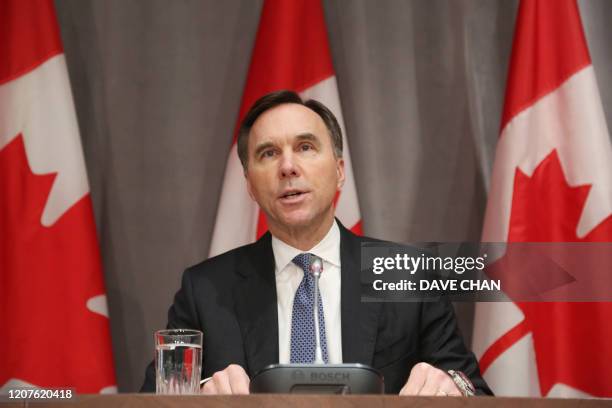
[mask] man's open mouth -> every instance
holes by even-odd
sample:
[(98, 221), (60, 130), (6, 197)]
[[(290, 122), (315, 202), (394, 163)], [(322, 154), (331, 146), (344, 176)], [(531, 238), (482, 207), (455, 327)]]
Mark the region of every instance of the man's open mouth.
[(295, 199), (307, 193), (306, 191), (290, 191), (283, 193), (280, 197), (280, 199), (286, 200)]

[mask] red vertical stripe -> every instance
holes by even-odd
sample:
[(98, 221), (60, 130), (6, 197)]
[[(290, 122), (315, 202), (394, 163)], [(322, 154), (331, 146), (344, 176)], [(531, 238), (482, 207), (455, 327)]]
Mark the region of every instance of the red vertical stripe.
[(558, 87), (574, 73), (591, 63), (577, 5), (575, 0), (558, 0), (552, 1), (522, 0), (519, 8), (507, 83), (505, 104), (501, 124), (502, 130), (512, 118)]
[(51, 57), (63, 52), (55, 13), (52, 0), (26, 0), (24, 1), (0, 1), (0, 85), (18, 77), (32, 70)]
[(298, 92), (302, 91), (334, 74), (329, 48), (323, 10), (320, 2), (311, 0), (266, 0), (263, 7), (247, 80), (240, 108), (239, 123), (253, 103), (260, 97), (270, 92), (282, 89), (290, 89)]

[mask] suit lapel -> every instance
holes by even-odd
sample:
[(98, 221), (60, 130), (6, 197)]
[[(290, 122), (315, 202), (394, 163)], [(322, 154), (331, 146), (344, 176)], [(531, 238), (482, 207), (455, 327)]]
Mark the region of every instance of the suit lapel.
[(246, 248), (247, 255), (239, 260), (238, 271), (243, 277), (234, 290), (235, 310), (240, 327), (244, 344), (248, 372), (251, 376), (266, 366), (278, 362), (278, 318), (274, 258), (271, 245), (271, 235), (267, 233), (252, 246)]
[(341, 314), (342, 336), (342, 354), (344, 363), (359, 363), (371, 365), (372, 363), (377, 332), (378, 320), (382, 305), (381, 303), (361, 303), (361, 274), (360, 270), (361, 254), (361, 240), (345, 228), (338, 222), (341, 233), (341, 242), (340, 246), (341, 256)]

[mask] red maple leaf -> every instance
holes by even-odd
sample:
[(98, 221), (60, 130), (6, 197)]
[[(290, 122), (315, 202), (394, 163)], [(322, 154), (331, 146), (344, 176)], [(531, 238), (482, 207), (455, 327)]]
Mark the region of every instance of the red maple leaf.
[[(612, 303), (600, 302), (556, 302), (544, 303), (516, 302), (525, 316), (524, 320), (507, 332), (488, 349), (481, 359), (481, 367), (483, 371), (500, 355), (528, 333), (532, 333), (541, 392), (545, 396), (555, 383), (562, 383), (596, 396), (612, 396), (612, 326), (609, 321), (612, 314)], [(576, 230), (585, 202), (590, 190), (590, 184), (572, 187), (568, 185), (556, 151), (552, 151), (538, 166), (530, 178), (517, 168), (515, 178), (508, 242), (603, 242), (612, 241), (612, 214), (583, 238), (577, 237)], [(609, 276), (612, 281), (612, 269)]]
[(115, 384), (108, 319), (87, 309), (86, 304), (90, 298), (105, 293), (89, 194), (77, 202), (50, 227), (41, 225), (41, 216), (56, 174), (34, 175), (29, 167), (21, 134), (0, 151), (0, 256), (0, 349), (3, 353), (0, 368), (0, 385), (14, 377), (39, 386), (54, 387), (74, 387), (78, 392), (97, 393), (103, 388)]

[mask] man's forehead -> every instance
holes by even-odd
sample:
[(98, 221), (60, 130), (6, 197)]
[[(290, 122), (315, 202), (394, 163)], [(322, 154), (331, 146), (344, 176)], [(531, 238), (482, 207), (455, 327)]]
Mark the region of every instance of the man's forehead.
[(254, 123), (251, 129), (251, 136), (260, 137), (294, 136), (307, 133), (323, 136), (326, 131), (326, 127), (321, 117), (316, 113), (307, 107), (299, 104), (282, 104), (268, 110), (260, 115)]

